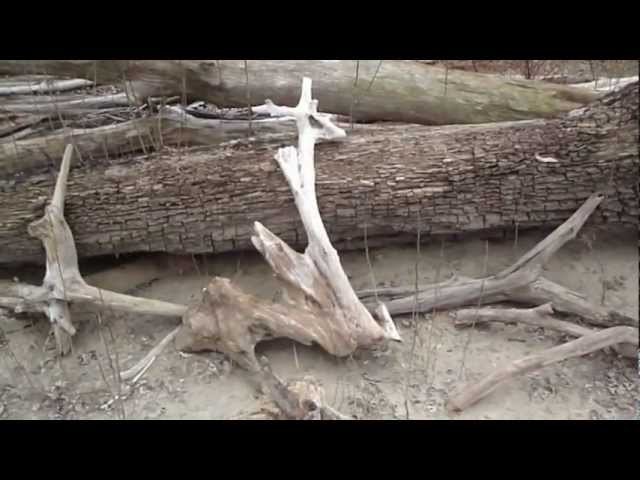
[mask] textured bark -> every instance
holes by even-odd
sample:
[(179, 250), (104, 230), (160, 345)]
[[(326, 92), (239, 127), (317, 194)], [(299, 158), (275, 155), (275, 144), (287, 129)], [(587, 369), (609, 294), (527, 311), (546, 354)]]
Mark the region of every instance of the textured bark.
[(355, 91), (356, 60), (305, 60), (301, 61), (265, 60), (248, 61), (238, 60), (138, 61), (76, 60), (4, 61), (0, 62), (0, 74), (20, 74), (26, 71), (84, 78), (101, 83), (123, 83), (130, 97), (143, 101), (149, 96), (187, 94), (190, 99), (211, 101), (219, 106), (247, 106), (247, 73), (251, 99), (260, 103), (267, 97), (280, 104), (296, 104), (301, 76), (316, 78), (315, 92), (325, 111), (345, 115), (353, 114), (357, 121), (385, 120), (435, 125), (462, 123), (476, 123), (549, 117), (571, 110), (599, 98), (593, 92), (540, 82), (509, 80), (501, 77), (433, 67), (410, 61), (386, 61), (363, 60), (358, 63), (358, 81)]
[[(557, 119), (464, 126), (430, 127), (401, 125), (359, 127), (341, 142), (318, 145), (317, 178), (318, 204), (333, 244), (339, 247), (363, 237), (365, 223), (370, 241), (415, 233), (419, 212), (424, 235), (460, 233), (499, 228), (557, 226), (567, 219), (594, 191), (604, 191), (607, 196), (590, 220), (590, 224), (638, 226), (638, 83), (634, 83), (581, 110)], [(291, 194), (273, 158), (280, 143), (261, 140), (230, 142), (208, 152), (178, 153), (133, 160), (112, 160), (100, 165), (74, 168), (70, 174), (66, 207), (67, 220), (73, 231), (80, 256), (146, 251), (197, 253), (249, 249), (252, 223), (258, 220), (294, 248), (306, 244)], [(54, 185), (54, 174), (45, 172), (0, 181), (0, 262), (44, 260), (40, 244), (27, 235), (26, 226), (39, 215)], [(552, 156), (557, 162), (543, 160)]]

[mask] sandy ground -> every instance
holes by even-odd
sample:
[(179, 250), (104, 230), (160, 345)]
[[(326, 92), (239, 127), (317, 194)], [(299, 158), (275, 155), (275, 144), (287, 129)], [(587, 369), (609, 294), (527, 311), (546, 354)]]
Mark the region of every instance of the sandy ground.
[[(557, 364), (513, 380), (461, 414), (450, 416), (444, 407), (447, 397), (465, 384), (478, 379), (510, 361), (566, 341), (562, 335), (530, 327), (495, 324), (479, 329), (456, 330), (446, 312), (413, 319), (409, 316), (395, 318), (405, 343), (392, 345), (384, 351), (360, 352), (349, 358), (335, 359), (317, 348), (308, 348), (283, 339), (259, 345), (259, 352), (268, 357), (275, 372), (286, 381), (312, 375), (323, 385), (328, 403), (345, 414), (361, 419), (637, 419), (638, 362), (602, 352)], [(105, 350), (108, 346), (112, 360), (124, 370), (136, 362), (177, 324), (176, 320), (104, 312), (100, 329), (96, 317), (76, 318), (79, 330), (72, 355), (60, 361), (54, 358), (51, 341), (45, 346), (48, 323), (2, 320), (6, 341), (0, 351), (0, 419), (115, 419), (124, 416), (129, 419), (218, 419), (247, 418), (265, 403), (248, 382), (246, 373), (234, 367), (219, 353), (184, 355), (170, 346), (133, 387), (121, 386), (124, 400), (113, 400), (118, 388)], [(551, 279), (580, 292), (634, 317), (638, 316), (638, 235), (599, 234), (591, 246), (579, 239), (566, 245), (551, 261), (545, 274)], [(258, 255), (246, 253), (199, 259), (199, 273), (194, 270), (191, 257), (158, 268), (158, 279), (133, 291), (136, 295), (185, 303), (196, 297), (209, 274), (230, 277), (248, 291), (272, 299), (279, 288), (268, 267)], [(481, 276), (485, 269), (485, 241), (470, 240), (422, 245), (418, 273), (421, 283), (446, 279), (454, 272), (469, 276)], [(374, 273), (378, 286), (408, 285), (414, 283), (416, 256), (415, 246), (380, 248), (371, 252)], [(489, 241), (486, 270), (490, 273), (506, 266), (543, 237), (542, 232), (522, 235), (516, 247), (511, 241)], [(363, 252), (343, 253), (343, 263), (356, 289), (371, 288), (372, 278)], [(110, 288), (137, 273), (125, 270), (112, 272), (103, 286)], [(22, 270), (21, 279), (31, 276)], [(38, 271), (32, 281), (38, 282)]]

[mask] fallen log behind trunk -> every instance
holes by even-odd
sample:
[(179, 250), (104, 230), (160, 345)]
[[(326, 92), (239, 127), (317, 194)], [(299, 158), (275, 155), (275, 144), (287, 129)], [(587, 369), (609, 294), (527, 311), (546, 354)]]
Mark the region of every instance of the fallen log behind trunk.
[[(320, 210), (333, 243), (363, 238), (365, 223), (369, 239), (416, 233), (419, 212), (422, 235), (469, 232), (498, 228), (558, 226), (594, 191), (603, 191), (607, 195), (589, 223), (638, 227), (638, 86), (636, 82), (590, 106), (559, 119), (466, 126), (428, 127), (400, 125), (359, 127), (341, 142), (317, 145), (317, 186)], [(289, 190), (273, 159), (279, 143), (240, 141), (220, 145), (213, 151), (168, 154), (131, 160), (113, 159), (102, 165), (74, 168), (69, 175), (66, 216), (75, 236), (80, 257), (139, 251), (163, 251), (177, 253), (200, 253), (250, 249), (251, 224), (258, 220), (292, 246), (303, 246), (306, 241)], [(54, 184), (55, 174), (46, 171), (0, 182), (0, 262), (43, 261), (42, 247), (27, 235), (26, 225), (40, 215)]]
[(186, 114), (182, 109), (174, 107), (165, 107), (156, 115), (148, 116), (94, 128), (62, 128), (41, 135), (17, 140), (13, 138), (0, 140), (0, 176), (9, 176), (16, 173), (30, 172), (39, 167), (52, 166), (53, 160), (61, 157), (68, 144), (73, 144), (82, 162), (88, 162), (93, 165), (106, 159), (134, 153), (148, 154), (159, 150), (165, 146), (183, 146), (212, 145), (253, 135), (266, 137), (272, 134), (283, 134), (276, 138), (282, 140), (293, 136), (292, 127), (294, 123), (281, 119), (265, 119), (260, 121), (207, 119), (199, 118)]
[[(598, 94), (585, 90), (535, 81), (511, 80), (502, 77), (433, 67), (410, 61), (403, 61), (347, 60), (265, 60), (247, 61), (239, 60), (191, 60), (187, 61), (165, 60), (127, 61), (97, 60), (44, 60), (14, 61), (0, 60), (0, 74), (19, 74), (27, 70), (42, 73), (84, 78), (106, 84), (124, 85), (129, 97), (141, 102), (150, 96), (185, 94), (191, 99), (209, 101), (220, 106), (239, 107), (261, 102), (268, 98), (279, 104), (293, 105), (297, 101), (299, 80), (304, 76), (315, 78), (315, 96), (322, 101), (324, 111), (353, 116), (356, 121), (392, 121), (433, 125), (477, 123), (552, 117), (598, 99)], [(354, 90), (357, 67), (359, 80)]]

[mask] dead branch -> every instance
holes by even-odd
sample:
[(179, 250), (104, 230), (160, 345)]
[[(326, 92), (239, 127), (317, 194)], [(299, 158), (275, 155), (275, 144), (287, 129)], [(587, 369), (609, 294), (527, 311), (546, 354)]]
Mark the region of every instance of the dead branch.
[(507, 300), (528, 305), (538, 305), (551, 302), (555, 311), (579, 316), (592, 325), (603, 327), (609, 327), (623, 325), (639, 327), (638, 319), (590, 301), (583, 295), (567, 288), (543, 277), (540, 277), (525, 288), (512, 291), (507, 294)]
[[(538, 278), (542, 268), (551, 256), (568, 241), (574, 238), (590, 215), (604, 198), (603, 194), (597, 193), (590, 196), (580, 208), (565, 222), (552, 233), (526, 253), (513, 265), (499, 273), (483, 279), (452, 279), (424, 290), (420, 291), (417, 306), (418, 311), (426, 312), (435, 309), (448, 309), (475, 302), (482, 294), (485, 298), (498, 294), (524, 287), (530, 284)], [(414, 297), (409, 297), (397, 298), (386, 303), (391, 314), (412, 313)]]
[[(418, 311), (426, 312), (436, 309), (449, 309), (474, 304), (482, 294), (485, 303), (493, 303), (501, 301), (510, 301), (534, 305), (539, 305), (551, 302), (555, 311), (578, 315), (590, 323), (601, 326), (630, 325), (638, 326), (638, 320), (594, 304), (581, 295), (540, 276), (543, 267), (555, 252), (566, 243), (574, 238), (592, 213), (604, 198), (603, 194), (597, 193), (590, 196), (580, 208), (565, 222), (525, 254), (513, 265), (499, 273), (482, 279), (474, 279), (463, 277), (454, 277), (444, 282), (432, 285), (421, 286), (417, 307)], [(376, 295), (387, 299), (386, 304), (391, 314), (403, 314), (412, 312), (414, 308), (414, 297), (411, 286), (394, 288), (362, 291), (357, 295), (366, 302)]]
[(130, 106), (131, 103), (125, 92), (100, 96), (82, 95), (52, 96), (50, 97), (20, 97), (4, 101), (0, 107), (0, 111), (7, 113), (31, 113), (56, 116), (61, 115), (76, 115), (99, 109), (120, 106)]
[(461, 309), (451, 313), (456, 327), (467, 327), (476, 324), (491, 322), (512, 323), (521, 323), (545, 328), (565, 333), (572, 336), (579, 337), (597, 332), (596, 330), (585, 327), (569, 322), (556, 319), (553, 317), (554, 311), (551, 304), (548, 303), (531, 309), (499, 308), (488, 307)]
[(480, 381), (465, 388), (447, 402), (450, 411), (459, 412), (485, 397), (506, 381), (523, 374), (567, 359), (582, 356), (621, 343), (629, 343), (638, 346), (638, 330), (631, 327), (619, 326), (605, 329), (582, 337), (559, 346), (548, 349), (540, 353), (528, 356), (515, 361), (509, 365), (489, 375)]
[(176, 336), (180, 330), (180, 326), (174, 329), (168, 334), (139, 361), (133, 366), (125, 371), (121, 372), (120, 377), (123, 380), (133, 379), (134, 384), (140, 377), (150, 366), (162, 352), (166, 347)]
[[(124, 154), (139, 152), (149, 153), (162, 147), (171, 145), (192, 146), (212, 145), (237, 140), (249, 132), (247, 120), (233, 120), (195, 117), (180, 107), (166, 106), (161, 108), (158, 114), (94, 128), (67, 128), (28, 138), (3, 139), (0, 143), (0, 173), (7, 174), (23, 171), (50, 164), (51, 159), (62, 155), (67, 144), (72, 143), (82, 153), (83, 158), (98, 159), (108, 156), (118, 157)], [(253, 134), (265, 139), (280, 135), (283, 142), (291, 137), (288, 118), (263, 118), (252, 121)]]
[(0, 86), (0, 96), (40, 94), (59, 92), (88, 87), (93, 85), (93, 82), (83, 79), (62, 79), (58, 80), (50, 79), (46, 79), (37, 83), (31, 82), (27, 82), (20, 84), (8, 86)]
[(378, 324), (358, 299), (341, 265), (338, 254), (331, 244), (318, 209), (315, 184), (314, 145), (320, 139), (330, 140), (346, 136), (345, 132), (317, 111), (317, 100), (312, 100), (310, 78), (304, 78), (299, 104), (294, 108), (277, 106), (267, 100), (263, 110), (276, 117), (295, 118), (298, 131), (298, 148), (292, 147), (281, 148), (275, 157), (290, 187), (308, 239), (308, 245), (304, 254), (298, 253), (257, 221), (254, 225), (253, 244), (264, 257), (280, 280), (286, 285), (287, 301), (282, 304), (274, 304), (243, 293), (226, 279), (214, 278), (204, 291), (201, 299), (191, 306), (183, 318), (183, 328), (176, 338), (178, 348), (192, 351), (212, 349), (226, 353), (232, 360), (253, 371), (261, 371), (253, 350), (260, 340), (284, 337), (306, 344), (316, 343), (331, 354), (339, 356), (350, 355), (357, 347), (370, 347), (386, 340), (396, 340), (400, 338), (388, 312), (382, 306)]
[[(623, 325), (638, 327), (638, 319), (590, 301), (583, 295), (569, 289), (543, 277), (540, 277), (529, 285), (515, 290), (485, 296), (485, 303), (511, 302), (529, 306), (537, 306), (551, 303), (555, 312), (579, 316), (586, 322), (594, 326), (607, 327)], [(412, 286), (379, 288), (376, 295), (388, 301), (410, 296), (413, 290)], [(427, 291), (440, 288), (444, 285), (454, 285), (458, 282), (473, 280), (462, 276), (455, 276), (445, 282), (432, 285), (419, 285), (419, 291)], [(358, 296), (368, 307), (372, 308), (371, 302), (376, 292), (372, 289), (358, 291)], [(473, 300), (457, 305), (465, 306), (473, 304)]]
[(73, 150), (72, 144), (66, 146), (63, 158), (52, 199), (46, 207), (44, 216), (28, 225), (29, 234), (43, 242), (46, 254), (46, 271), (42, 287), (33, 286), (16, 282), (0, 282), (0, 297), (5, 297), (4, 304), (13, 304), (14, 309), (44, 312), (52, 323), (60, 355), (68, 353), (71, 346), (71, 337), (77, 332), (71, 321), (69, 306), (70, 302), (88, 303), (93, 305), (131, 312), (164, 316), (181, 316), (185, 310), (183, 306), (161, 301), (135, 297), (97, 288), (86, 284), (79, 271), (77, 254), (72, 233), (64, 217), (64, 204), (67, 182)]
[[(531, 309), (497, 308), (490, 307), (462, 309), (450, 313), (454, 320), (456, 327), (466, 327), (488, 322), (519, 323), (536, 326), (564, 333), (576, 337), (580, 337), (598, 332), (599, 330), (586, 327), (570, 322), (553, 318), (554, 310), (551, 303), (547, 303)], [(634, 346), (626, 344), (622, 344), (614, 349), (623, 356), (630, 358), (636, 358), (638, 354), (637, 348), (626, 348)], [(636, 336), (639, 329), (635, 328)]]
[(308, 376), (299, 381), (290, 382), (286, 384), (273, 373), (269, 365), (265, 363), (262, 367), (261, 378), (261, 385), (263, 390), (278, 408), (284, 418), (290, 420), (350, 420), (350, 418), (327, 405), (324, 399), (324, 390), (312, 377)]

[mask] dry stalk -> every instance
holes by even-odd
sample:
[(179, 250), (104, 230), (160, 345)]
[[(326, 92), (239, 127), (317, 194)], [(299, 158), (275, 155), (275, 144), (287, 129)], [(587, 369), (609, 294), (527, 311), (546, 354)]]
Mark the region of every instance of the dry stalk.
[[(484, 294), (485, 279), (486, 279), (488, 271), (488, 267), (489, 245), (488, 240), (485, 240), (485, 253), (482, 284), (481, 282), (479, 297), (476, 308), (479, 309), (482, 305)], [(473, 328), (468, 335), (463, 350), (461, 365), (458, 378), (461, 379), (464, 371), (466, 359), (467, 352), (471, 342), (472, 332)], [(475, 319), (472, 327), (476, 327), (475, 326)]]

